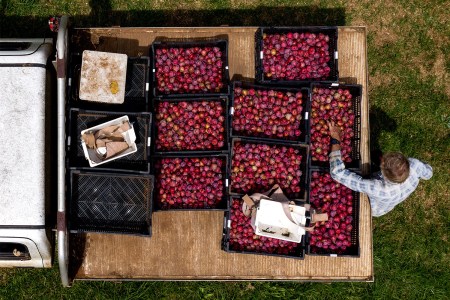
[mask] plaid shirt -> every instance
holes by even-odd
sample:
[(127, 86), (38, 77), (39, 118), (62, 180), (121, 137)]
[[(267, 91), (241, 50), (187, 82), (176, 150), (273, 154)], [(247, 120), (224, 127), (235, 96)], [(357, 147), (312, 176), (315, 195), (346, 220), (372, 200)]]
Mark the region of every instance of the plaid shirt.
[(432, 167), (414, 158), (409, 158), (410, 168), (410, 173), (406, 181), (400, 184), (390, 182), (382, 176), (381, 172), (373, 179), (364, 179), (360, 176), (346, 169), (341, 159), (341, 150), (330, 152), (330, 172), (333, 179), (353, 190), (358, 192), (362, 192), (367, 194), (369, 198), (372, 210), (372, 215), (376, 217), (382, 216), (392, 210), (398, 204), (407, 198), (417, 187), (420, 179), (429, 180), (432, 176)]

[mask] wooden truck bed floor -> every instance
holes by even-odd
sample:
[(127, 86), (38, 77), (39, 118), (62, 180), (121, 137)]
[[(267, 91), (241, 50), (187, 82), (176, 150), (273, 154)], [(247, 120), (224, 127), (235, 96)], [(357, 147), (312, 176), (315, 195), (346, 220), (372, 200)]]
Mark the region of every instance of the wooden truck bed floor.
[[(372, 223), (369, 203), (366, 195), (361, 195), (360, 216), (360, 258), (312, 256), (306, 256), (304, 260), (299, 260), (269, 256), (227, 253), (221, 250), (221, 242), (223, 226), (223, 212), (215, 211), (157, 212), (153, 214), (153, 234), (151, 238), (122, 235), (88, 233), (81, 235), (71, 234), (71, 247), (70, 268), (75, 279), (96, 280), (252, 280), (356, 281), (373, 281)], [(250, 79), (255, 77), (254, 38), (257, 27), (207, 27), (203, 28), (113, 28), (75, 29), (71, 39), (74, 46), (86, 43), (97, 50), (119, 52), (134, 56), (148, 54), (149, 47), (156, 37), (177, 38), (190, 38), (220, 36), (227, 36), (229, 43), (229, 67), (231, 79), (236, 73)], [(358, 83), (363, 85), (362, 110), (362, 129), (361, 150), (363, 171), (366, 171), (370, 160), (369, 147), (368, 99), (367, 95), (368, 79), (367, 70), (366, 29), (362, 27), (339, 27), (338, 45), (340, 81), (353, 84)]]

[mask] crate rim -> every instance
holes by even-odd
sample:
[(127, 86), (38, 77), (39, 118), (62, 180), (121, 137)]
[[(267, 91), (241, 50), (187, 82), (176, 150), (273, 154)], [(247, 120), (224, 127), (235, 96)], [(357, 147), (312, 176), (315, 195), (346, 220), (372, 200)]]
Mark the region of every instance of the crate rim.
[(173, 39), (171, 41), (169, 37), (167, 40), (156, 40), (152, 42), (152, 48), (155, 44), (156, 46), (163, 45), (167, 45), (181, 47), (188, 47), (200, 44), (207, 45), (211, 44), (222, 43), (222, 42), (228, 44), (229, 41), (227, 39), (215, 37), (201, 37), (197, 38), (187, 38), (185, 39), (190, 39), (185, 41)]

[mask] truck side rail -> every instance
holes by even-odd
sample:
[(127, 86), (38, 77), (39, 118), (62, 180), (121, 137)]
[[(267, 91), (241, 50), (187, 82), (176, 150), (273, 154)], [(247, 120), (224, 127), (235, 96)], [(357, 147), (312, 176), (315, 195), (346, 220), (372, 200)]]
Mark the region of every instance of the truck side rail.
[(62, 16), (60, 22), (56, 45), (57, 55), (56, 59), (57, 63), (57, 123), (58, 135), (57, 140), (58, 146), (57, 148), (58, 172), (57, 176), (58, 180), (58, 189), (57, 194), (58, 198), (57, 229), (58, 258), (61, 281), (64, 287), (70, 286), (70, 282), (68, 272), (68, 241), (66, 216), (65, 181), (65, 112), (66, 88), (67, 53), (68, 49), (67, 45), (68, 41), (68, 16)]

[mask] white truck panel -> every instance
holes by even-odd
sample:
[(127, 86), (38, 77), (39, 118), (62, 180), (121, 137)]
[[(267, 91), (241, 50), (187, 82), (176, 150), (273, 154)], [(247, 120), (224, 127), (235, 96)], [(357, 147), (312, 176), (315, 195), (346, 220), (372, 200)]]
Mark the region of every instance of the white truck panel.
[(20, 64), (18, 63), (27, 64), (37, 63), (40, 64), (46, 64), (47, 59), (52, 50), (51, 40), (46, 40), (42, 38), (40, 39), (1, 39), (1, 43), (16, 42), (21, 42), (25, 41), (30, 43), (30, 45), (27, 49), (14, 51), (0, 51), (0, 64)]
[(52, 259), (52, 246), (49, 240), (48, 232), (50, 224), (46, 224), (45, 208), (49, 200), (45, 197), (50, 194), (46, 189), (46, 166), (46, 153), (51, 145), (46, 145), (46, 137), (49, 133), (46, 124), (46, 106), (51, 95), (47, 94), (48, 58), (53, 50), (52, 44), (41, 39), (9, 40), (1, 39), (2, 47), (0, 53), (0, 127), (2, 139), (0, 146), (0, 267), (51, 267)]
[(32, 68), (2, 67), (0, 71), (0, 80), (2, 88), (0, 99), (1, 104), (0, 115), (0, 130), (2, 134), (2, 143), (0, 143), (0, 191), (0, 201), (2, 209), (7, 213), (0, 214), (0, 225), (44, 225), (45, 185), (45, 74), (45, 68)]
[(0, 229), (0, 244), (5, 243), (17, 243), (26, 246), (29, 252), (30, 258), (29, 260), (0, 260), (0, 267), (16, 267), (51, 268), (52, 257), (51, 246), (47, 238), (45, 229), (38, 230), (36, 229)]
[[(46, 69), (47, 59), (51, 50), (51, 44), (42, 44), (43, 49), (32, 54), (16, 57), (0, 55), (0, 130), (2, 134), (2, 141), (0, 145), (0, 205), (3, 212), (8, 212), (0, 214), (0, 225), (12, 226), (17, 225), (25, 225), (40, 226), (45, 225), (45, 154), (46, 150), (45, 139), (46, 134), (45, 125), (46, 83)], [(28, 58), (27, 62), (32, 65), (21, 66), (16, 64), (24, 58)]]

